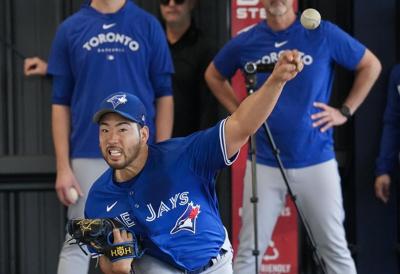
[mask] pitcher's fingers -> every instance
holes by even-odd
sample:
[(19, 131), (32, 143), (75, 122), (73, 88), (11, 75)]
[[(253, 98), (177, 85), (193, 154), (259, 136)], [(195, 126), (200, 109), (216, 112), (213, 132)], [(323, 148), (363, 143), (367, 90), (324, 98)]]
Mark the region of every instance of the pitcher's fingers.
[(114, 228), (113, 231), (114, 243), (118, 243), (123, 242), (120, 231), (118, 228)]
[(121, 235), (122, 241), (127, 241), (127, 231), (124, 229), (120, 229), (120, 233)]
[(132, 233), (128, 232), (127, 235), (127, 239), (128, 241), (132, 241), (133, 240), (133, 236)]
[(297, 63), (296, 71), (299, 72), (301, 72), (303, 70), (304, 66), (303, 62), (302, 62), (300, 59)]

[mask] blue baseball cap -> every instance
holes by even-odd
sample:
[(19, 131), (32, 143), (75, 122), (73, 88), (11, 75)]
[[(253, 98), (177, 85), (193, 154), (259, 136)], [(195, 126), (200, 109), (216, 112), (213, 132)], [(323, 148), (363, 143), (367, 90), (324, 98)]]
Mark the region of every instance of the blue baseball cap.
[(144, 127), (145, 123), (146, 111), (143, 104), (139, 98), (132, 94), (123, 92), (120, 92), (112, 94), (102, 101), (97, 111), (93, 117), (93, 122), (98, 123), (103, 115), (109, 113), (116, 113), (122, 116), (127, 119), (137, 123)]

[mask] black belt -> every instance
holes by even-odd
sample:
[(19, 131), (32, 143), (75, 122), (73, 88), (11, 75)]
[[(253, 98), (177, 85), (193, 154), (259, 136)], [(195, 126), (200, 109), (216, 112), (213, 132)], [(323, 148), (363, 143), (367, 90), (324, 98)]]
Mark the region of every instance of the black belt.
[[(187, 274), (199, 274), (203, 272), (214, 265), (217, 261), (212, 260), (216, 258), (217, 257), (213, 257), (207, 264), (203, 266), (198, 269), (191, 271), (185, 270), (184, 273)], [(228, 251), (222, 248), (221, 248), (218, 255), (222, 256)]]

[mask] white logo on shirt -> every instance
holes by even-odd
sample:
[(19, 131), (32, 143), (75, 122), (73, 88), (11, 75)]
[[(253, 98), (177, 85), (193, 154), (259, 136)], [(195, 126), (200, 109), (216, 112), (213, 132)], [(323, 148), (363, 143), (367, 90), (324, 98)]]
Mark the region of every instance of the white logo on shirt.
[(111, 28), (115, 26), (116, 24), (117, 23), (114, 23), (110, 24), (103, 24), (103, 26), (102, 26), (104, 30), (110, 29)]
[(125, 213), (120, 214), (120, 217), (122, 221), (125, 225), (125, 226), (130, 227), (134, 226), (135, 224), (135, 223), (131, 218), (129, 213), (127, 212), (123, 212)]
[(111, 211), (113, 207), (117, 204), (118, 201), (116, 201), (111, 205), (109, 206), (107, 205), (106, 211), (109, 212)]
[(133, 219), (129, 213), (130, 212), (124, 212), (120, 214), (119, 217), (115, 217), (115, 219), (119, 222), (124, 224), (126, 228), (127, 227), (131, 227), (135, 225), (135, 223)]
[(245, 32), (249, 30), (255, 26), (257, 25), (255, 24), (251, 24), (253, 25), (250, 25), (238, 31), (237, 34), (239, 34)]
[(287, 41), (279, 42), (275, 42), (274, 46), (275, 44), (275, 48), (279, 48), (286, 44), (288, 41), (286, 40)]
[(180, 231), (184, 230), (192, 232), (194, 235), (196, 232), (196, 221), (200, 212), (200, 205), (194, 205), (192, 201), (191, 201), (182, 215), (177, 220), (175, 225), (170, 232), (170, 234), (174, 234)]
[(400, 85), (397, 85), (397, 89), (400, 96)]
[(147, 222), (151, 222), (163, 216), (163, 213), (167, 213), (171, 210), (176, 209), (178, 205), (182, 205), (181, 206), (185, 205), (189, 202), (189, 198), (188, 196), (189, 192), (184, 192), (180, 193), (176, 193), (174, 196), (170, 197), (168, 201), (160, 201), (160, 205), (154, 205), (150, 203), (146, 204), (149, 211), (149, 216), (145, 217)]
[[(281, 50), (278, 52), (270, 52), (269, 54), (262, 56), (258, 61), (257, 59), (256, 63), (267, 64), (276, 63), (278, 60), (280, 55), (285, 52), (285, 50)], [(311, 65), (313, 62), (313, 57), (310, 55), (308, 55), (303, 52), (299, 51), (299, 54), (304, 65)]]
[[(138, 51), (140, 47), (139, 43), (128, 36), (124, 34), (112, 32), (108, 32), (106, 33), (100, 33), (90, 38), (83, 44), (83, 48), (90, 51), (100, 46), (102, 47), (98, 49), (98, 52), (114, 53), (115, 52), (123, 52), (126, 50), (122, 47), (118, 47), (118, 45), (127, 47), (132, 51)], [(117, 45), (114, 44), (117, 43)]]

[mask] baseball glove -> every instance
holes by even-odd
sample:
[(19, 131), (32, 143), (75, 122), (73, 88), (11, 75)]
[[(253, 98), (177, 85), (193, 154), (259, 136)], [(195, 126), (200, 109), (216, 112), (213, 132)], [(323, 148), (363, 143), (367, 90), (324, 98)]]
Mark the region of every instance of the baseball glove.
[(106, 255), (110, 260), (112, 262), (122, 259), (129, 258), (138, 258), (142, 256), (143, 252), (134, 234), (132, 232), (133, 239), (134, 240), (120, 243), (114, 243), (113, 236), (113, 228), (124, 229), (123, 225), (119, 222), (113, 219), (106, 218), (104, 219), (77, 219), (69, 220), (67, 224), (67, 231), (72, 237), (71, 241), (76, 240), (71, 244), (78, 244), (83, 252), (87, 254), (81, 245), (85, 245), (97, 255)]

